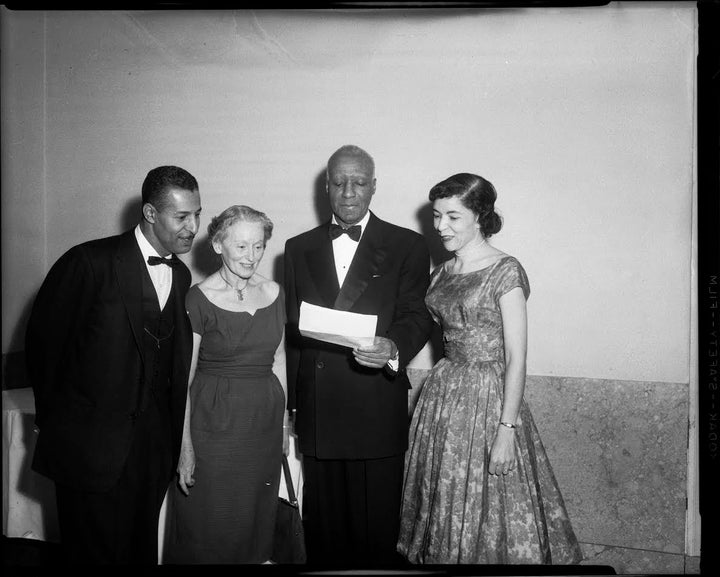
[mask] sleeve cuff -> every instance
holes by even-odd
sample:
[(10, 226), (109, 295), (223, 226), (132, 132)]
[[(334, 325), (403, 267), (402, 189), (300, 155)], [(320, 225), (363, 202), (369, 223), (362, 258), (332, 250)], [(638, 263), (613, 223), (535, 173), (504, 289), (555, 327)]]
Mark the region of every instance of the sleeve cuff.
[(396, 352), (395, 356), (387, 361), (387, 365), (389, 369), (395, 373), (397, 373), (399, 369), (399, 352), (400, 351)]

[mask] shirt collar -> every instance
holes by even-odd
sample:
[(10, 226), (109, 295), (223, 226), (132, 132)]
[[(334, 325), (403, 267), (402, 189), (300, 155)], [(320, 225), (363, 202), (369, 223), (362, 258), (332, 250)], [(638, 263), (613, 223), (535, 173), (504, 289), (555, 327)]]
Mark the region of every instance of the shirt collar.
[[(161, 256), (156, 250), (150, 243), (145, 236), (141, 229), (140, 225), (138, 224), (135, 229), (135, 236), (143, 257), (143, 259), (146, 263), (149, 256)], [(162, 258), (170, 258), (171, 254), (170, 256)]]
[[(370, 211), (368, 210), (365, 215), (356, 225), (360, 225), (361, 229), (361, 236), (365, 229), (370, 217)], [(331, 222), (334, 224), (340, 225), (335, 215), (333, 213)]]

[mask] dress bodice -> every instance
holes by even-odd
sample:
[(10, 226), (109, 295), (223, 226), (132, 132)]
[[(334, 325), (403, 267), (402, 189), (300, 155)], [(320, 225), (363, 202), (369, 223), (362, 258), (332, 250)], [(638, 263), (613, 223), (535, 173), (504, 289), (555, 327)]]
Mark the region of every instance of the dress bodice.
[(190, 288), (186, 301), (188, 312), (194, 332), (202, 336), (198, 360), (198, 371), (208, 374), (225, 375), (239, 377), (266, 374), (271, 371), (275, 353), (282, 336), (285, 316), (282, 290), (271, 304), (256, 310), (254, 314), (243, 311), (230, 311), (219, 307), (211, 302), (196, 285)]
[(466, 273), (448, 273), (444, 264), (439, 265), (433, 272), (426, 298), (426, 304), (434, 319), (442, 328), (446, 359), (455, 362), (473, 362), (504, 361), (503, 325), (499, 302), (501, 296), (518, 286), (522, 288), (527, 299), (530, 292), (527, 276), (522, 266), (514, 257), (505, 256), (486, 268)]

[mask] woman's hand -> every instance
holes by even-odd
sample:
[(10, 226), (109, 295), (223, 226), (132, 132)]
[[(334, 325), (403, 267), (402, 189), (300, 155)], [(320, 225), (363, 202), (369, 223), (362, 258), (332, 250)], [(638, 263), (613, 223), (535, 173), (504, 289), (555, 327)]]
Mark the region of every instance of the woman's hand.
[(178, 477), (178, 484), (181, 490), (186, 496), (189, 495), (189, 488), (195, 485), (194, 475), (195, 465), (195, 455), (192, 443), (183, 442), (182, 445), (177, 469)]
[(494, 475), (506, 475), (514, 469), (516, 465), (515, 442), (515, 429), (509, 428), (499, 424), (495, 439), (490, 453), (489, 474)]

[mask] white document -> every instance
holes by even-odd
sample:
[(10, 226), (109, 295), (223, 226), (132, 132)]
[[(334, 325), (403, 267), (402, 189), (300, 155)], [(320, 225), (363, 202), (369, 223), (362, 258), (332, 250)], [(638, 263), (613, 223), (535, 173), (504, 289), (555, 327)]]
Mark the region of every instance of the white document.
[(303, 336), (348, 347), (361, 347), (373, 345), (377, 323), (377, 316), (337, 310), (310, 304), (303, 301), (300, 306), (299, 323), (299, 330)]

